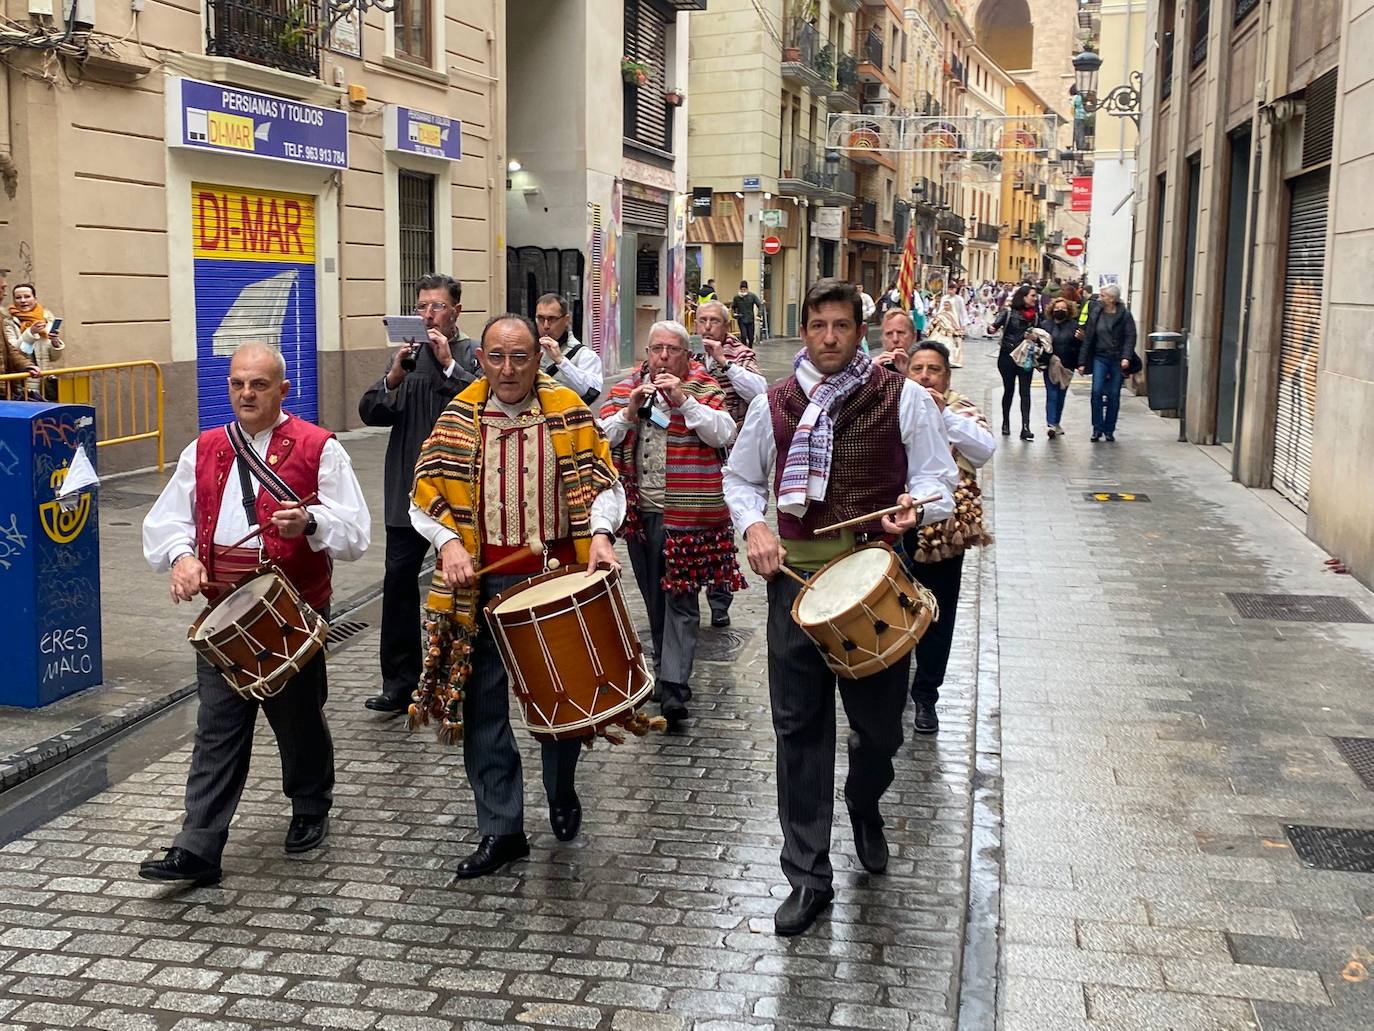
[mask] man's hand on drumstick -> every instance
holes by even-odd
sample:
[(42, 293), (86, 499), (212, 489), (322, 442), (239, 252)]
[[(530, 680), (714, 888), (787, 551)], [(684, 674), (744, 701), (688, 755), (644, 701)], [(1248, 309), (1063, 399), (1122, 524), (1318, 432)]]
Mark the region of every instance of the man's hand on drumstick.
[(899, 496), (897, 504), (904, 506), (904, 510), (896, 515), (884, 515), (881, 521), (884, 531), (890, 534), (900, 535), (911, 529), (915, 529), (919, 524), (922, 513), (921, 506), (917, 505), (915, 499), (908, 493), (904, 493)]
[(201, 592), (208, 582), (208, 576), (204, 566), (194, 555), (188, 554), (176, 561), (171, 570), (171, 579), (170, 594), (173, 601), (178, 604), (182, 601), (191, 601)]
[(613, 571), (618, 573), (623, 569), (614, 551), (614, 539), (603, 533), (596, 533), (591, 539), (587, 573), (588, 577), (594, 576), (602, 566), (608, 567)]
[(476, 572), (472, 558), (459, 540), (455, 539), (444, 544), (440, 552), (439, 559), (445, 583), (449, 588), (458, 587), (469, 587), (476, 581)]
[(299, 502), (288, 501), (283, 503), (272, 515), (272, 521), (283, 538), (290, 539), (300, 536), (304, 531), (309, 519), (309, 514), (304, 505)]
[(787, 554), (778, 538), (765, 522), (759, 521), (750, 526), (745, 534), (747, 560), (752, 570), (767, 580), (772, 580), (780, 571)]

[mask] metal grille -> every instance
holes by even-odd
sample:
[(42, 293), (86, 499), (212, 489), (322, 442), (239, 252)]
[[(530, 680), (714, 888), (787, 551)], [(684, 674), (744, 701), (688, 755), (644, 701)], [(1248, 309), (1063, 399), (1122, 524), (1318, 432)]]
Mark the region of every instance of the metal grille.
[(1329, 187), (1329, 169), (1322, 169), (1292, 181), (1285, 280), (1285, 316), (1282, 321), (1279, 381), (1277, 390), (1272, 487), (1306, 512), (1308, 503), (1321, 327), (1321, 312)]
[(1374, 873), (1374, 831), (1365, 829), (1299, 825), (1285, 825), (1284, 830), (1298, 857), (1309, 868), (1333, 871)]
[(737, 660), (745, 644), (753, 638), (755, 631), (751, 629), (732, 628), (716, 628), (700, 635), (695, 654), (697, 661), (733, 663)]
[(604, 271), (605, 259), (603, 239), (603, 205), (590, 203), (588, 207), (588, 237), (590, 242), (588, 258), (586, 301), (587, 307), (587, 332), (582, 339), (598, 350), (605, 337), (606, 312), (604, 298), (605, 282)]
[(368, 628), (370, 624), (366, 622), (342, 620), (332, 623), (326, 635), (326, 643), (331, 652), (336, 651), (346, 642)]
[(1304, 595), (1227, 592), (1226, 596), (1236, 608), (1241, 618), (1299, 622), (1364, 623), (1374, 622), (1361, 609), (1348, 599), (1329, 595)]
[(436, 180), (431, 175), (401, 170), (398, 177), (398, 199), (401, 293), (403, 306), (411, 303), (416, 295), (416, 284), (421, 277), (435, 270), (434, 193)]
[(672, 107), (663, 100), (668, 85), (666, 79), (666, 18), (646, 0), (625, 0), (625, 55), (644, 63), (648, 69), (648, 82), (642, 86), (630, 81), (624, 84), (624, 135), (633, 142), (665, 152), (672, 151)]
[(1257, 9), (1259, 5), (1259, 0), (1236, 0), (1233, 21), (1234, 24), (1238, 24), (1251, 12)]
[(1341, 737), (1333, 737), (1332, 741), (1342, 756), (1367, 789), (1374, 791), (1374, 739)]
[(1305, 91), (1305, 108), (1303, 120), (1302, 167), (1311, 167), (1330, 162), (1332, 156), (1337, 78), (1337, 69), (1333, 68), (1310, 84)]
[(319, 28), (317, 18), (317, 4), (312, 0), (208, 0), (206, 53), (255, 63), (313, 77), (319, 73)]
[(625, 224), (666, 233), (669, 218), (667, 204), (644, 200), (626, 195), (622, 202), (622, 220)]

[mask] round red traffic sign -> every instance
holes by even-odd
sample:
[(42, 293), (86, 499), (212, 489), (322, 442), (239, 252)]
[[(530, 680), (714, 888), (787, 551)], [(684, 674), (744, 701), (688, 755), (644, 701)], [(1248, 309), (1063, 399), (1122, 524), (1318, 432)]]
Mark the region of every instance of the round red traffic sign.
[(762, 244), (762, 249), (765, 254), (770, 255), (778, 254), (782, 248), (781, 240), (775, 236), (768, 236), (763, 239)]
[(1071, 257), (1077, 257), (1082, 255), (1085, 251), (1085, 243), (1083, 239), (1078, 237), (1073, 237), (1066, 239), (1063, 246), (1065, 253)]

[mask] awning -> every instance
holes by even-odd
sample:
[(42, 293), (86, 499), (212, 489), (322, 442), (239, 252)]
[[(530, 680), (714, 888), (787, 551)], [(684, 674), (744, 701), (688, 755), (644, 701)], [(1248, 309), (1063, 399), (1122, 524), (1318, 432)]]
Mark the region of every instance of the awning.
[(1046, 251), (1045, 255), (1049, 258), (1071, 268), (1075, 271), (1080, 270), (1077, 261), (1059, 255), (1052, 252)]

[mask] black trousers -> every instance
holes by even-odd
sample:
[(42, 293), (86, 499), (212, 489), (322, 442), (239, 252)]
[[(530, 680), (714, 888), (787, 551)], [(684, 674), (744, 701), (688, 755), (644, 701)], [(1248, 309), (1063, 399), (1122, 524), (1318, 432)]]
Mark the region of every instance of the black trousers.
[(186, 791), (186, 813), (183, 825), (173, 844), (211, 862), (218, 862), (227, 841), (229, 826), (245, 786), (249, 770), (255, 722), (260, 707), (264, 712), (276, 737), (281, 760), (283, 793), (292, 800), (293, 815), (322, 816), (331, 809), (335, 777), (333, 744), (324, 711), (328, 691), (325, 656), (323, 648), (276, 696), (260, 702), (242, 697), (228, 686), (220, 671), (198, 653), (196, 667), (199, 709)]
[(914, 702), (938, 703), (939, 688), (943, 684), (952, 643), (961, 583), (964, 552), (953, 557), (936, 563), (913, 563), (909, 566), (916, 580), (931, 591), (939, 606), (940, 618), (931, 624), (914, 649), (916, 670), (911, 687), (911, 695)]
[(1029, 425), (1031, 409), (1031, 385), (1033, 370), (1021, 368), (1010, 356), (1010, 351), (1003, 350), (999, 353), (997, 367), (1002, 379), (1003, 387), (1001, 406), (1004, 424), (1009, 422), (1014, 389), (1019, 382), (1022, 422), (1025, 427)]
[(748, 346), (753, 346), (755, 338), (755, 323), (753, 319), (737, 319), (741, 342)]
[(776, 737), (779, 815), (784, 838), (781, 866), (790, 884), (828, 890), (834, 877), (829, 855), (834, 805), (836, 727), (834, 694), (838, 688), (851, 730), (848, 740), (849, 770), (843, 795), (850, 812), (881, 824), (879, 801), (894, 778), (893, 757), (903, 741), (901, 719), (910, 667), (910, 655), (893, 667), (857, 680), (840, 679), (829, 669), (816, 645), (804, 634), (791, 617), (791, 607), (801, 586), (781, 574), (768, 584), (767, 646), (771, 710)]
[(421, 599), (418, 580), (423, 563), (431, 547), (429, 541), (410, 527), (387, 526), (382, 615), (379, 652), (383, 694), (392, 697), (408, 697), (418, 685), (422, 670)]

